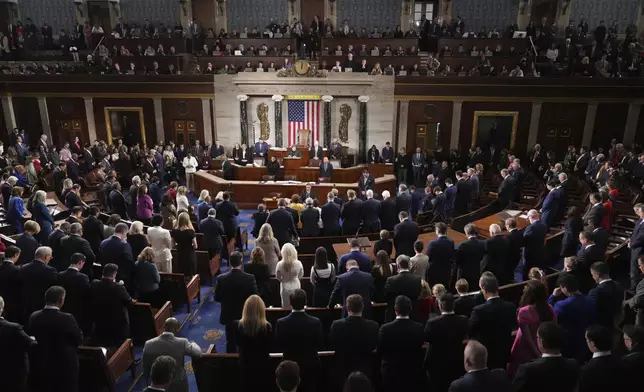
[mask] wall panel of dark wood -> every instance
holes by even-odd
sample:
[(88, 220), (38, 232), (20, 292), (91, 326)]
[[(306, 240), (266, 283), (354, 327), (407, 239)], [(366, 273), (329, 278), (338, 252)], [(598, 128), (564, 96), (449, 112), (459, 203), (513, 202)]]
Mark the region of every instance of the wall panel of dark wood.
[[(89, 140), (86, 111), (85, 110), (85, 101), (81, 98), (47, 97), (47, 107), (52, 135), (51, 143), (54, 144), (60, 148), (66, 142), (71, 142), (69, 135), (67, 134), (69, 129), (73, 130), (74, 126), (80, 125), (80, 137), (83, 142), (93, 143), (93, 140)], [(78, 121), (78, 124), (72, 124), (71, 121)]]
[(466, 153), (471, 146), (474, 121), (474, 115), (476, 111), (507, 111), (518, 112), (518, 123), (515, 144), (513, 151), (518, 154), (522, 154), (526, 152), (532, 107), (532, 103), (528, 102), (463, 102), (462, 109), (459, 142), (459, 147), (462, 153)]
[(547, 150), (555, 151), (557, 158), (561, 160), (565, 156), (568, 145), (573, 145), (578, 148), (581, 145), (583, 136), (587, 107), (586, 103), (543, 102), (541, 110), (537, 142)]
[(12, 98), (17, 127), (22, 130), (24, 129), (30, 145), (34, 145), (42, 133), (42, 123), (38, 105), (38, 100), (34, 97), (14, 97)]
[(146, 138), (146, 144), (151, 145), (157, 141), (153, 99), (139, 98), (95, 98), (93, 101), (97, 138), (100, 140), (104, 140), (109, 143), (112, 142), (107, 140), (107, 132), (105, 115), (104, 110), (105, 107), (118, 107), (139, 108), (143, 108), (143, 112)]
[(622, 140), (624, 135), (627, 116), (629, 107), (629, 103), (599, 103), (597, 109), (594, 126), (591, 148), (604, 148), (606, 153), (612, 139)]
[(204, 128), (202, 102), (198, 97), (193, 99), (162, 99), (162, 105), (165, 140), (167, 141), (175, 139), (174, 128), (174, 124), (176, 120), (185, 121), (195, 121), (197, 138), (204, 146)]
[(451, 102), (438, 101), (434, 102), (430, 101), (413, 101), (409, 103), (407, 134), (407, 143), (406, 147), (408, 151), (413, 151), (417, 145), (416, 140), (416, 126), (419, 124), (440, 123), (440, 145), (442, 145), (444, 150), (449, 150), (451, 134), (453, 103)]
[(644, 108), (643, 106), (640, 110), (639, 118), (635, 136), (634, 143), (635, 143), (641, 146), (644, 145)]

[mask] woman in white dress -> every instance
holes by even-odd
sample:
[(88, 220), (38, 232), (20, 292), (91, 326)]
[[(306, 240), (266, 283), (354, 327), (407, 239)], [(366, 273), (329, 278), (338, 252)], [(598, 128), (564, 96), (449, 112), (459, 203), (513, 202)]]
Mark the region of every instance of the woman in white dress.
[(163, 272), (172, 273), (172, 253), (171, 255), (172, 241), (170, 231), (162, 228), (164, 218), (158, 214), (154, 214), (151, 220), (152, 227), (149, 228), (147, 232), (150, 245), (153, 249), (155, 255), (154, 262), (159, 272)]
[(178, 212), (183, 210), (187, 212), (189, 212), (189, 202), (187, 196), (187, 188), (184, 186), (180, 186), (177, 191), (176, 204), (177, 202), (177, 210)]
[(290, 308), (290, 294), (301, 287), (300, 280), (303, 276), (303, 265), (297, 258), (297, 251), (291, 243), (285, 243), (281, 249), (282, 259), (277, 265), (276, 270), (276, 276), (280, 283), (280, 289), (282, 308)]

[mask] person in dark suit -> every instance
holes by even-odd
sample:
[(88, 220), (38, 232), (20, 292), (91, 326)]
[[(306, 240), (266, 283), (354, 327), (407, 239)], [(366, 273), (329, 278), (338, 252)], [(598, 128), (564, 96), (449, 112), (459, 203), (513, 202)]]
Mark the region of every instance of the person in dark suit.
[(335, 374), (337, 384), (342, 385), (349, 374), (356, 371), (361, 372), (371, 378), (373, 365), (373, 351), (377, 348), (379, 327), (376, 322), (363, 317), (364, 302), (362, 296), (357, 293), (347, 296), (345, 301), (346, 317), (335, 321), (331, 324), (329, 335), (330, 346), (335, 351), (334, 362)]
[(630, 250), (630, 272), (631, 288), (636, 288), (641, 278), (641, 274), (638, 265), (638, 258), (644, 254), (644, 203), (637, 203), (633, 208), (635, 213), (639, 218), (636, 223), (631, 236), (628, 242)]
[(556, 392), (574, 392), (577, 384), (580, 365), (573, 359), (563, 357), (561, 353), (564, 339), (564, 330), (553, 321), (547, 321), (540, 325), (537, 332), (537, 345), (543, 356), (539, 358), (519, 366), (513, 381), (513, 390), (517, 392), (541, 392), (546, 390)]
[(274, 236), (278, 241), (280, 248), (286, 243), (292, 241), (293, 237), (297, 237), (297, 229), (293, 220), (293, 216), (286, 208), (286, 199), (279, 199), (278, 204), (278, 209), (271, 211), (266, 221), (267, 224), (270, 224), (273, 230)]
[[(57, 269), (58, 271), (62, 271), (65, 269), (63, 264), (58, 261), (61, 255), (60, 244), (62, 238), (69, 234), (70, 229), (71, 225), (69, 222), (62, 222), (51, 233), (49, 238), (48, 243), (52, 250), (54, 257), (51, 262), (50, 265)], [(55, 256), (58, 255), (58, 258)]]
[(152, 364), (150, 371), (150, 385), (142, 392), (149, 392), (168, 391), (172, 383), (178, 365), (176, 360), (170, 356), (166, 355), (161, 355), (156, 358)]
[(515, 218), (508, 218), (505, 222), (505, 226), (508, 231), (507, 239), (509, 244), (506, 268), (506, 275), (511, 276), (514, 280), (514, 273), (522, 257), (523, 239), (523, 230), (517, 229), (517, 223)]
[(341, 235), (342, 231), (339, 223), (341, 212), (341, 206), (334, 202), (334, 196), (332, 192), (327, 193), (327, 203), (321, 207), (321, 216), (323, 227), (323, 236), (337, 236)]
[(432, 205), (432, 209), (435, 219), (436, 220), (441, 222), (447, 220), (448, 208), (448, 203), (446, 194), (442, 190), (441, 186), (435, 186), (432, 190), (434, 197), (431, 201)]
[(412, 220), (416, 220), (416, 218), (420, 210), (422, 212), (421, 208), (423, 207), (423, 201), (427, 196), (424, 188), (420, 187), (416, 188), (413, 184), (410, 188), (410, 194), (412, 198), (410, 213)]
[(354, 190), (348, 190), (347, 195), (349, 200), (341, 206), (342, 229), (343, 235), (355, 235), (361, 227), (362, 210), (362, 200), (356, 198), (356, 194)]
[(428, 375), (432, 390), (445, 391), (453, 381), (462, 376), (464, 372), (463, 363), (463, 342), (468, 335), (468, 318), (454, 313), (454, 296), (449, 293), (443, 293), (438, 299), (438, 304), (441, 316), (429, 319), (426, 324), (424, 332), (425, 340), (429, 344), (424, 361), (424, 368)]
[(396, 207), (397, 213), (404, 211), (410, 213), (411, 209), (412, 201), (412, 197), (409, 193), (405, 184), (401, 184), (399, 187), (398, 195), (396, 198)]
[(276, 323), (275, 338), (277, 349), (283, 353), (283, 358), (297, 363), (301, 370), (302, 389), (306, 391), (315, 391), (319, 376), (320, 362), (318, 354), (323, 342), (323, 330), (321, 321), (315, 317), (308, 315), (304, 309), (307, 302), (306, 291), (297, 288), (290, 296), (292, 311), (288, 316), (278, 319)]
[(626, 347), (630, 352), (622, 358), (622, 362), (626, 376), (625, 383), (627, 390), (632, 390), (638, 388), (644, 381), (644, 374), (641, 370), (644, 365), (644, 327), (637, 325), (624, 325), (623, 328), (624, 342)]
[(358, 188), (360, 193), (360, 197), (364, 199), (366, 196), (366, 192), (369, 190), (373, 190), (375, 183), (374, 177), (369, 174), (368, 170), (364, 169), (363, 172), (362, 176), (359, 178), (358, 183)]
[[(250, 233), (256, 238), (258, 237), (260, 228), (266, 221), (270, 213), (266, 211), (266, 205), (259, 203), (257, 211), (253, 213), (252, 218), (254, 223), (253, 228)], [(222, 226), (223, 229), (223, 223)]]
[(19, 265), (23, 265), (32, 260), (36, 250), (40, 246), (36, 237), (40, 230), (40, 225), (35, 221), (29, 220), (24, 223), (24, 232), (17, 236), (15, 244), (21, 251), (17, 264)]
[(469, 210), (472, 200), (472, 185), (464, 175), (462, 171), (456, 171), (455, 175), (457, 179), (456, 188), (457, 191), (454, 205), (454, 209), (455, 213), (454, 216), (458, 216), (466, 214)]
[(564, 227), (564, 235), (561, 248), (560, 257), (567, 257), (576, 255), (580, 246), (579, 239), (579, 234), (583, 229), (583, 221), (578, 207), (573, 206), (568, 209), (566, 216), (566, 221)]
[(371, 259), (366, 253), (362, 253), (360, 249), (360, 242), (355, 238), (350, 241), (350, 252), (340, 256), (338, 263), (338, 274), (344, 274), (348, 269), (347, 263), (351, 260), (356, 261), (361, 271), (371, 273)]
[(230, 271), (217, 277), (214, 295), (214, 300), (221, 303), (220, 323), (226, 327), (226, 348), (228, 353), (232, 353), (236, 352), (236, 345), (233, 338), (234, 336), (235, 325), (234, 321), (241, 319), (243, 307), (247, 298), (254, 294), (258, 294), (258, 289), (254, 275), (243, 272), (242, 268), (243, 262), (243, 257), (241, 253), (237, 252), (233, 252), (229, 257)]
[(476, 227), (472, 224), (467, 224), (464, 229), (465, 234), (468, 238), (459, 245), (455, 253), (455, 264), (457, 271), (457, 279), (465, 279), (470, 287), (476, 287), (482, 270), (482, 261), (485, 254), (485, 243), (477, 238), (477, 232)]
[(301, 230), (302, 237), (315, 237), (319, 236), (320, 232), (319, 224), (320, 216), (320, 211), (314, 207), (313, 199), (309, 198), (306, 201), (306, 206), (301, 212), (302, 229)]
[(390, 142), (388, 141), (382, 149), (381, 157), (383, 163), (393, 163), (394, 157), (394, 152)]
[(499, 204), (502, 208), (506, 207), (507, 205), (515, 200), (516, 191), (517, 183), (514, 177), (510, 175), (509, 170), (505, 169), (501, 169), (501, 175), (503, 180), (499, 186), (497, 193), (497, 197)]
[(467, 344), (464, 350), (464, 367), (466, 371), (465, 375), (459, 379), (452, 382), (449, 388), (449, 392), (508, 392), (512, 391), (511, 384), (507, 378), (505, 370), (492, 368), (489, 364), (488, 355), (489, 350), (481, 343), (471, 339)]
[(121, 191), (121, 186), (119, 182), (115, 182), (109, 195), (111, 207), (111, 214), (117, 214), (123, 219), (128, 219), (128, 209), (125, 197), (124, 196)]
[(379, 220), (380, 218), (381, 229), (390, 231), (393, 230), (395, 225), (399, 223), (397, 207), (396, 206), (396, 201), (390, 197), (390, 192), (386, 190), (381, 193), (383, 199), (381, 203), (380, 214)]
[(597, 323), (613, 330), (616, 324), (616, 321), (621, 314), (622, 308), (622, 304), (624, 297), (624, 292), (619, 283), (611, 279), (610, 274), (610, 269), (607, 263), (603, 262), (596, 262), (591, 265), (590, 269), (593, 279), (598, 285), (589, 291), (588, 296), (594, 300), (596, 307)]
[(85, 256), (79, 252), (72, 255), (70, 265), (68, 269), (58, 273), (57, 284), (64, 288), (66, 292), (65, 304), (61, 310), (74, 316), (83, 332), (88, 335), (91, 333), (91, 318), (87, 317), (90, 310), (89, 307), (90, 282), (88, 276), (80, 272), (82, 270), (86, 260)]
[(379, 219), (381, 208), (381, 202), (373, 198), (373, 189), (368, 189), (365, 194), (366, 200), (362, 204), (361, 212), (362, 228), (364, 233), (375, 233), (379, 232), (381, 227)]
[(101, 264), (105, 265), (105, 263), (112, 262), (118, 266), (117, 274), (117, 280), (123, 280), (129, 293), (133, 291), (133, 274), (135, 267), (132, 251), (130, 244), (126, 241), (129, 228), (126, 223), (118, 223), (115, 227), (115, 231), (113, 235), (103, 241), (101, 244), (99, 252)]
[(446, 224), (440, 222), (435, 225), (435, 230), (438, 238), (429, 242), (427, 248), (426, 253), (429, 258), (428, 280), (427, 282), (431, 287), (435, 284), (440, 283), (447, 287), (449, 286), (449, 282), (452, 269), (452, 264), (456, 255), (454, 241), (447, 236), (448, 229)]
[(509, 243), (507, 239), (502, 233), (501, 227), (497, 224), (492, 224), (489, 228), (489, 233), (493, 236), (484, 242), (485, 248), (485, 254), (481, 262), (481, 273), (487, 271), (492, 272), (498, 279), (500, 284), (503, 285), (511, 283), (513, 279), (513, 271), (509, 271), (507, 268), (507, 259), (509, 252)]
[(625, 390), (625, 370), (619, 357), (610, 353), (613, 346), (613, 331), (601, 325), (593, 325), (586, 330), (585, 336), (588, 347), (593, 354), (591, 359), (584, 365), (580, 369), (578, 384), (578, 392), (597, 392), (609, 390)]
[(556, 224), (558, 220), (559, 208), (561, 193), (557, 188), (558, 181), (553, 179), (549, 180), (546, 186), (549, 192), (548, 193), (543, 201), (541, 209), (542, 217), (542, 222), (547, 226), (548, 230)]
[(516, 329), (517, 326), (515, 305), (499, 297), (499, 285), (496, 277), (483, 275), (479, 281), (479, 285), (486, 302), (473, 308), (469, 321), (470, 329), (470, 337), (477, 340), (489, 348), (489, 356), (488, 365), (491, 369), (500, 368), (505, 369), (510, 357), (510, 353), (513, 342), (512, 332)]
[(78, 158), (76, 154), (72, 154), (72, 158), (66, 161), (66, 170), (68, 178), (69, 178), (75, 183), (78, 181), (81, 176), (80, 173), (80, 169), (79, 165), (77, 161)]
[[(17, 247), (12, 245), (7, 248), (4, 253), (4, 257), (0, 257), (0, 295), (4, 300), (5, 304), (4, 309), (4, 314), (7, 320), (14, 322), (23, 322), (22, 291), (22, 283), (20, 280), (20, 267), (16, 265), (17, 261), (20, 256), (21, 250)], [(0, 316), (3, 315), (0, 311)]]
[(224, 247), (224, 242), (223, 237), (225, 234), (223, 224), (217, 217), (217, 212), (215, 208), (210, 208), (207, 217), (199, 222), (200, 232), (203, 234), (204, 245), (208, 251), (210, 259), (214, 258)]
[(423, 329), (422, 325), (411, 320), (412, 306), (412, 300), (404, 295), (398, 295), (395, 299), (395, 309), (396, 319), (381, 326), (378, 341), (378, 353), (381, 359), (382, 390), (386, 392), (403, 391), (419, 391), (421, 384), (421, 368), (423, 351), (422, 346), (424, 342)]
[(538, 211), (534, 210), (530, 210), (527, 215), (530, 223), (524, 230), (523, 235), (523, 244), (524, 250), (523, 255), (524, 259), (523, 276), (523, 280), (528, 280), (528, 272), (532, 267), (542, 267), (545, 257), (544, 246), (548, 228), (540, 221)]
[(83, 220), (82, 229), (83, 236), (89, 243), (92, 250), (96, 255), (100, 247), (101, 242), (105, 239), (104, 234), (104, 225), (102, 221), (98, 217), (100, 213), (100, 209), (96, 206), (92, 206), (89, 210), (89, 216)]
[(582, 218), (584, 222), (585, 227), (592, 225), (592, 227), (600, 227), (604, 216), (605, 211), (602, 203), (602, 199), (599, 193), (591, 193), (589, 197), (590, 204), (587, 211)]
[(46, 290), (55, 284), (57, 279), (57, 273), (56, 269), (48, 265), (52, 258), (51, 248), (47, 247), (39, 247), (35, 252), (34, 260), (22, 266), (19, 273), (19, 279), (22, 284), (23, 315), (27, 317), (35, 311), (42, 308), (45, 304), (44, 298)]
[(388, 305), (386, 310), (385, 321), (393, 321), (395, 314), (395, 304), (397, 296), (404, 296), (415, 301), (419, 298), (421, 291), (421, 278), (410, 272), (411, 263), (410, 258), (405, 255), (399, 255), (396, 260), (398, 274), (387, 278), (384, 286), (384, 290)]
[(455, 203), (456, 202), (457, 190), (456, 186), (454, 186), (451, 178), (447, 178), (445, 181), (445, 191), (442, 193), (445, 195), (446, 201), (443, 217), (447, 220), (454, 217)]
[(90, 244), (86, 239), (82, 237), (83, 233), (83, 229), (81, 223), (73, 223), (70, 227), (70, 233), (61, 239), (60, 252), (61, 252), (59, 262), (66, 269), (71, 263), (72, 254), (81, 253), (86, 257), (86, 263), (82, 272), (92, 279), (93, 275), (92, 265), (96, 260), (95, 254), (92, 250)]
[(577, 254), (577, 267), (579, 271), (579, 284), (581, 292), (585, 294), (595, 285), (591, 275), (591, 265), (596, 262), (604, 261), (604, 254), (598, 246), (594, 242), (594, 238), (592, 232), (586, 231), (582, 231), (579, 235), (579, 240), (581, 244), (581, 247)]
[(332, 178), (333, 172), (333, 167), (329, 161), (328, 157), (324, 157), (323, 161), (320, 163), (319, 168), (319, 177), (324, 178)]
[[(329, 300), (328, 306), (331, 310), (336, 304), (340, 303), (344, 305), (350, 295), (356, 294), (360, 295), (366, 305), (364, 308), (364, 313), (366, 317), (371, 317), (371, 299), (374, 289), (373, 278), (370, 272), (361, 271), (357, 261), (355, 260), (349, 260), (346, 264), (347, 272), (343, 273), (337, 277), (334, 287)], [(343, 306), (343, 317), (347, 317), (347, 308)]]
[[(635, 290), (635, 294), (632, 298), (625, 302), (628, 306), (636, 312), (636, 325), (644, 327), (644, 279), (639, 281), (637, 285)], [(644, 273), (644, 254), (637, 259), (638, 269)]]
[(314, 199), (316, 199), (316, 195), (313, 191), (312, 189), (312, 185), (308, 184), (306, 184), (305, 189), (300, 195), (300, 200), (304, 201), (309, 198)]
[(33, 390), (79, 392), (79, 371), (78, 346), (83, 342), (83, 334), (73, 316), (60, 310), (63, 306), (65, 301), (65, 289), (59, 286), (52, 286), (43, 295), (45, 307), (31, 314), (26, 330), (28, 334), (34, 337), (38, 343), (34, 348), (33, 355), (30, 355), (31, 378), (34, 382)]
[[(4, 319), (2, 316), (5, 306), (4, 298), (0, 295), (0, 346), (3, 350), (0, 354), (0, 369), (2, 369), (2, 377), (0, 377), (0, 390), (7, 391), (24, 392), (26, 388), (27, 377), (29, 372), (28, 352), (33, 344), (32, 340), (23, 330), (21, 325)], [(374, 350), (376, 345), (376, 338), (374, 338)]]
[(122, 281), (116, 282), (117, 273), (119, 268), (116, 264), (108, 263), (103, 267), (102, 278), (99, 280), (94, 280), (90, 285), (90, 296), (91, 300), (90, 307), (94, 324), (94, 331), (93, 338), (96, 344), (103, 345), (107, 347), (119, 347), (130, 335), (130, 327), (128, 309), (132, 304), (133, 300), (128, 293)]
[(396, 256), (405, 255), (412, 258), (415, 255), (414, 244), (418, 238), (420, 231), (418, 224), (409, 219), (408, 211), (402, 211), (398, 213), (399, 222), (394, 228), (393, 241), (396, 252)]
[(226, 235), (229, 241), (232, 239), (236, 238), (237, 231), (238, 227), (237, 222), (237, 217), (240, 213), (238, 208), (236, 204), (230, 200), (230, 194), (227, 192), (223, 192), (223, 200), (216, 204), (215, 208), (217, 212), (218, 219), (223, 223)]
[(454, 310), (455, 314), (464, 316), (468, 318), (470, 317), (472, 309), (477, 305), (477, 295), (473, 294), (469, 294), (469, 287), (468, 282), (464, 279), (460, 279), (456, 281), (455, 286), (458, 296), (454, 301)]
[(310, 154), (310, 159), (314, 159), (321, 160), (323, 159), (323, 148), (319, 145), (319, 141), (317, 139), (312, 146), (309, 152)]

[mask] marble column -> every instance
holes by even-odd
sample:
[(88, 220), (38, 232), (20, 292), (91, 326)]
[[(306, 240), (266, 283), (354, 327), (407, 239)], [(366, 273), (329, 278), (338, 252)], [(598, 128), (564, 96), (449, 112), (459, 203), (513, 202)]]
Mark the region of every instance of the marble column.
[(622, 140), (624, 145), (632, 145), (636, 134), (639, 118), (642, 106), (642, 102), (632, 102), (629, 106), (625, 128), (624, 136)]
[(593, 134), (597, 109), (598, 105), (597, 103), (589, 103), (587, 109), (583, 134), (582, 139), (582, 146), (590, 147), (592, 140)]
[(162, 141), (167, 142), (165, 137), (163, 116), (162, 103), (161, 98), (154, 98), (153, 101), (154, 107), (154, 111), (156, 134), (156, 142), (159, 143)]
[[(296, 18), (301, 21), (301, 0), (283, 0), (288, 2), (288, 20), (289, 24), (292, 23), (293, 19)], [(303, 23), (303, 28), (305, 28), (304, 24)]]
[(357, 162), (358, 164), (362, 163), (366, 160), (367, 146), (367, 102), (370, 100), (369, 96), (363, 96), (358, 96), (359, 106), (359, 123), (358, 134), (359, 138), (358, 149), (358, 157)]
[(227, 22), (227, 0), (216, 0), (215, 3), (215, 27), (214, 31), (217, 32), (222, 29), (228, 31)]
[(212, 118), (210, 109), (211, 105), (210, 102), (210, 98), (202, 98), (202, 108), (204, 128), (204, 138), (203, 142), (205, 146), (209, 142), (213, 142), (212, 122)]
[(48, 113), (47, 103), (45, 97), (37, 97), (38, 103), (39, 111), (42, 127), (42, 133), (48, 137), (49, 143), (52, 143), (51, 125)]
[(89, 22), (88, 9), (86, 1), (87, 0), (78, 0), (74, 1), (76, 9), (76, 21), (79, 25), (83, 26), (85, 22)]
[(337, 14), (338, 0), (325, 0), (325, 18), (323, 19), (329, 19), (331, 23), (332, 26), (336, 27), (338, 26), (337, 21)]
[(404, 100), (400, 102), (400, 109), (398, 115), (400, 119), (399, 123), (398, 134), (398, 140), (396, 140), (394, 144), (397, 153), (401, 148), (406, 148), (407, 143), (408, 123), (409, 101)]
[(453, 106), (451, 126), (450, 149), (459, 149), (460, 132), (462, 108), (463, 101), (453, 101)]
[(517, 26), (519, 26), (519, 29), (525, 29), (531, 19), (531, 14), (533, 2), (532, 0), (520, 0), (519, 2), (517, 18)]
[(325, 95), (321, 97), (324, 103), (324, 120), (323, 127), (324, 143), (324, 147), (330, 150), (332, 137), (331, 134), (332, 130), (331, 129), (331, 118), (332, 112), (331, 103), (334, 97), (329, 95)]
[(215, 105), (215, 99), (211, 99), (210, 102), (211, 108), (211, 112), (213, 115), (213, 122), (212, 120), (213, 126), (213, 135), (214, 141), (217, 141), (218, 139), (217, 128), (217, 123), (214, 117), (215, 117), (216, 110)]
[[(539, 122), (541, 113), (542, 104), (541, 100), (536, 102), (533, 102), (531, 115), (529, 132), (528, 139), (528, 150), (534, 146), (537, 142), (539, 126)], [(513, 149), (516, 150), (517, 146), (515, 145)]]
[(13, 133), (13, 129), (17, 128), (17, 125), (11, 96), (3, 96), (1, 99), (3, 112), (6, 126), (7, 133), (10, 135)]
[(240, 144), (248, 144), (249, 140), (248, 129), (248, 121), (247, 106), (247, 102), (249, 98), (247, 95), (241, 94), (236, 97), (240, 103)]
[(283, 147), (282, 120), (282, 101), (284, 100), (284, 96), (276, 94), (271, 97), (274, 102), (274, 111), (275, 133), (275, 147)]
[(413, 28), (414, 18), (414, 8), (415, 4), (414, 0), (401, 0), (400, 24), (404, 32)]
[[(94, 113), (93, 101), (92, 97), (83, 97), (84, 102), (85, 106), (86, 116), (88, 127), (88, 141), (92, 142), (97, 139), (96, 126), (95, 122)], [(105, 140), (108, 144), (112, 142), (111, 140)]]

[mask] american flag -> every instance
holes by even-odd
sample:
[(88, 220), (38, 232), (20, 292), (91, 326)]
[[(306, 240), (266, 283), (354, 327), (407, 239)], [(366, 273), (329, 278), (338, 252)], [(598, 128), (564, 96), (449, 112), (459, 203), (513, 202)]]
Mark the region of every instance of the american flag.
[(298, 131), (302, 129), (306, 129), (311, 131), (311, 137), (310, 141), (312, 146), (314, 141), (319, 140), (320, 105), (320, 101), (302, 100), (288, 100), (288, 145), (291, 146), (298, 143)]

